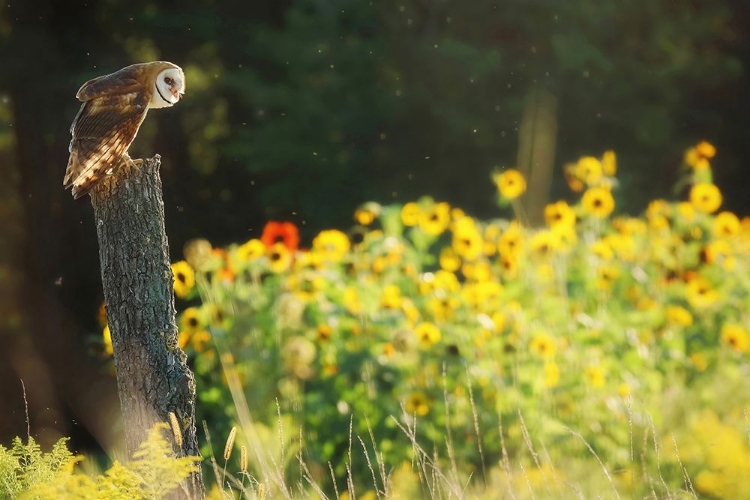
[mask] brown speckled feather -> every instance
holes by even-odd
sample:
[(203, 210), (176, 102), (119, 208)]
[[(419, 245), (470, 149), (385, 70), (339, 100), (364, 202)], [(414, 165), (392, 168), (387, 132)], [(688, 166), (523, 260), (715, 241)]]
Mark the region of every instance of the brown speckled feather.
[(146, 114), (150, 96), (136, 92), (128, 94), (98, 97), (84, 103), (71, 128), (73, 138), (70, 145), (70, 156), (64, 182), (66, 188), (72, 186), (73, 198), (78, 198), (86, 194), (112, 167), (116, 166), (132, 142)]

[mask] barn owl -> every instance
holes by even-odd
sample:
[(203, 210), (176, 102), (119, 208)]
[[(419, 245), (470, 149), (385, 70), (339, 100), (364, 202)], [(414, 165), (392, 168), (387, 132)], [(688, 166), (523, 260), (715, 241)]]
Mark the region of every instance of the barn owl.
[(83, 84), (75, 96), (83, 103), (71, 126), (72, 139), (69, 147), (70, 155), (63, 184), (66, 189), (72, 187), (73, 198), (77, 199), (89, 192), (103, 177), (114, 170), (122, 160), (131, 161), (127, 151), (147, 113), (148, 109), (169, 107), (177, 103), (185, 93), (185, 77), (181, 68), (169, 62), (158, 61), (131, 65), (111, 74), (98, 77)]

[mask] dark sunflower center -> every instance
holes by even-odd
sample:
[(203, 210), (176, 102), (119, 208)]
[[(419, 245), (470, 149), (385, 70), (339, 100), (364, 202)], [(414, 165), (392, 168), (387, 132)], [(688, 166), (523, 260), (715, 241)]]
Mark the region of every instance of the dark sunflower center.
[(193, 328), (197, 327), (198, 326), (198, 322), (197, 318), (190, 318), (188, 321), (188, 325)]
[(598, 208), (602, 206), (603, 205), (603, 201), (602, 200), (597, 198), (597, 199), (594, 200), (593, 205), (594, 207)]
[(186, 281), (186, 278), (184, 274), (180, 272), (178, 272), (176, 278), (177, 280), (183, 283)]
[(274, 262), (276, 262), (280, 260), (281, 258), (281, 254), (278, 252), (272, 252), (270, 256), (270, 260)]

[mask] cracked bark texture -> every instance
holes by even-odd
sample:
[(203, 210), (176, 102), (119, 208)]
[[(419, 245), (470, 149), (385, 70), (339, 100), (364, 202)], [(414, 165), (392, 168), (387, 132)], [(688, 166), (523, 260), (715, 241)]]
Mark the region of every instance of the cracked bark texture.
[[(174, 412), (182, 428), (182, 446), (172, 445), (178, 455), (200, 456), (195, 423), (195, 380), (186, 363), (186, 355), (178, 348), (172, 273), (165, 230), (161, 180), (159, 174), (160, 158), (157, 154), (137, 167), (124, 165), (97, 185), (91, 194), (99, 245), (101, 271), (108, 321), (111, 334), (116, 375), (128, 452), (131, 457), (145, 439), (148, 431), (158, 422), (169, 422), (168, 412)], [(172, 497), (195, 499), (204, 497), (202, 478), (199, 470)]]

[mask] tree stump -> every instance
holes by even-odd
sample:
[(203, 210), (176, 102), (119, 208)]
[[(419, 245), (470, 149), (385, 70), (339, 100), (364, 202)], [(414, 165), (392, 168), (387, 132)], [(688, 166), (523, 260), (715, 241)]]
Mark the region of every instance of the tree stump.
[[(108, 322), (111, 334), (115, 368), (128, 452), (131, 457), (145, 439), (149, 430), (158, 422), (169, 422), (169, 412), (175, 413), (182, 432), (181, 446), (173, 440), (173, 446), (178, 456), (200, 456), (195, 425), (195, 378), (186, 363), (186, 356), (178, 346), (172, 273), (165, 230), (161, 180), (159, 175), (160, 157), (156, 155), (137, 166), (122, 164), (117, 171), (96, 185), (91, 194), (99, 244), (101, 272)], [(200, 471), (190, 476), (184, 488), (174, 494), (176, 498), (199, 499), (205, 494)]]

